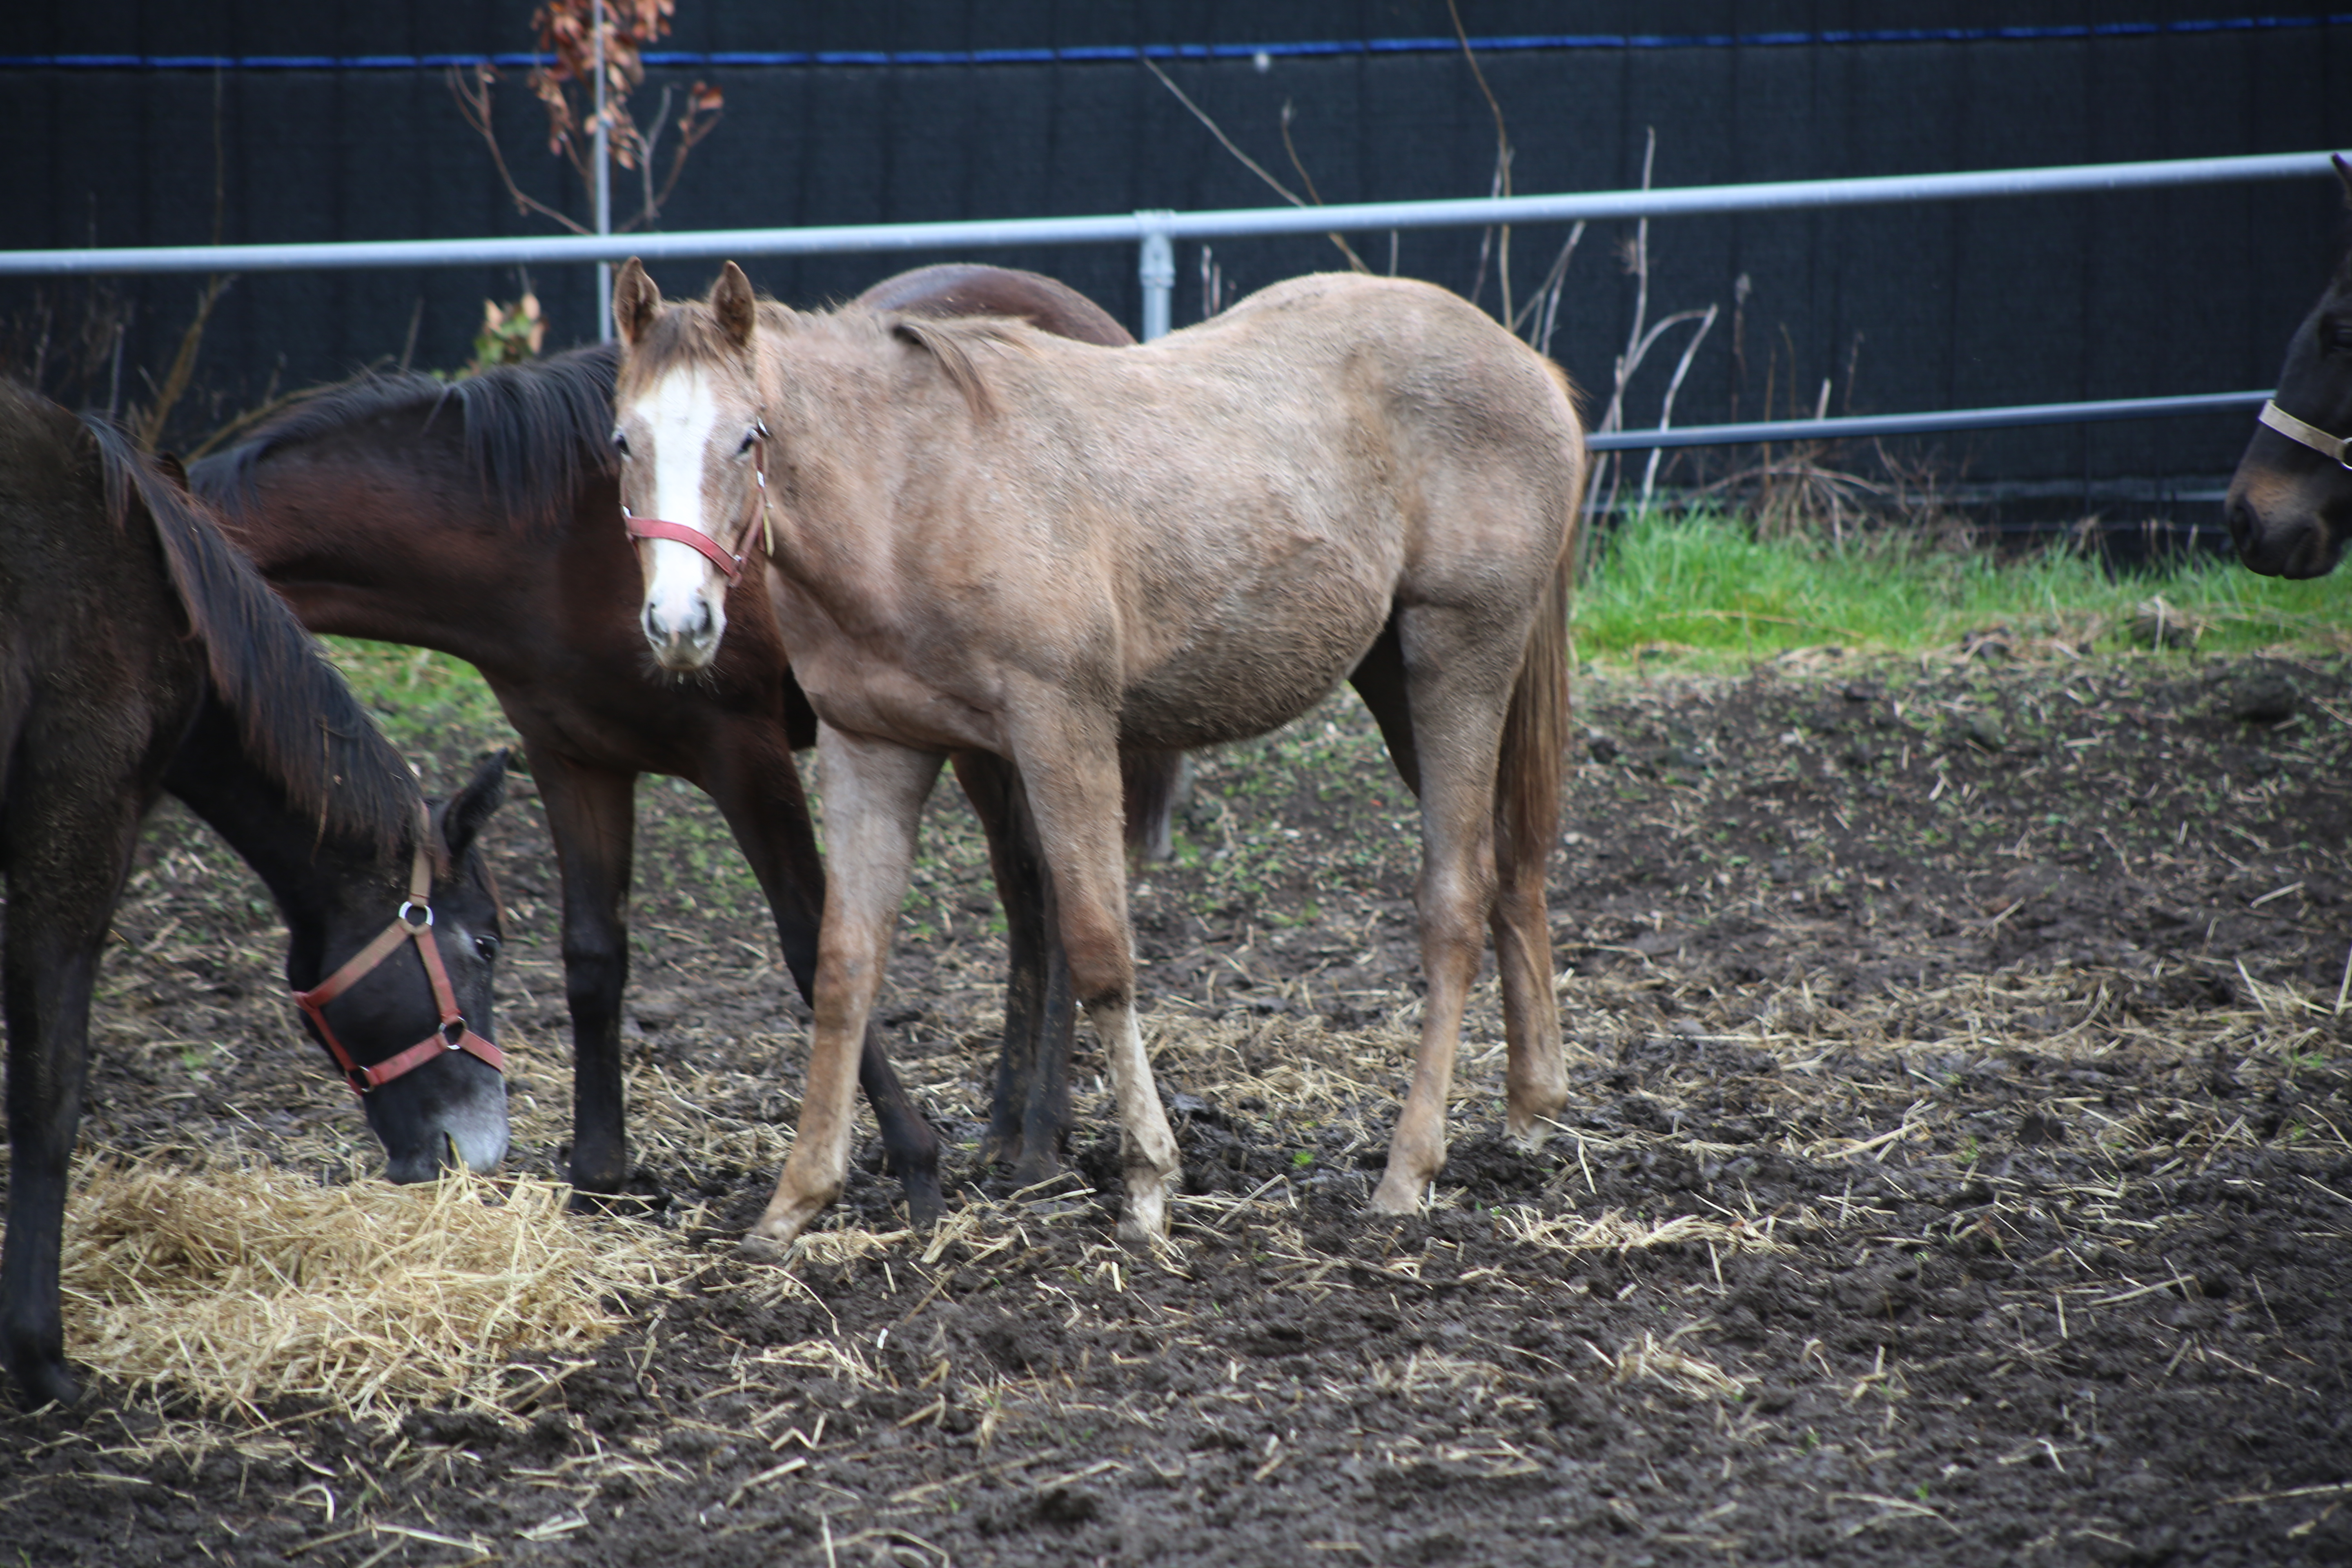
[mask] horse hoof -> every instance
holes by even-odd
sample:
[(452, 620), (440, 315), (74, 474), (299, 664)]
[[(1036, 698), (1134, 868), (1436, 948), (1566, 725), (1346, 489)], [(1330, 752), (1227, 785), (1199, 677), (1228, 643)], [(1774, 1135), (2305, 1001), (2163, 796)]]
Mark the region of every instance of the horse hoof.
[(1164, 1195), (1157, 1192), (1140, 1194), (1131, 1192), (1128, 1194), (1118, 1229), (1118, 1240), (1129, 1247), (1146, 1248), (1165, 1242), (1169, 1232), (1169, 1219)]
[(44, 1358), (26, 1364), (19, 1364), (14, 1370), (21, 1408), (30, 1412), (52, 1404), (69, 1407), (78, 1402), (82, 1392), (79, 1384), (68, 1370), (63, 1361)]
[(1391, 1215), (1412, 1215), (1423, 1211), (1422, 1194), (1427, 1184), (1409, 1181), (1391, 1172), (1384, 1178), (1372, 1195), (1370, 1205), (1372, 1213)]
[(1062, 1163), (1049, 1153), (1034, 1158), (1024, 1156), (1013, 1163), (1010, 1178), (1016, 1194), (1053, 1183), (1064, 1173)]
[(904, 1185), (911, 1225), (919, 1228), (926, 1228), (935, 1225), (944, 1216), (946, 1210), (944, 1196), (936, 1171), (909, 1175), (905, 1178)]
[(747, 1261), (768, 1265), (780, 1265), (786, 1261), (792, 1247), (791, 1240), (781, 1241), (755, 1233), (748, 1233), (739, 1240), (737, 1255)]

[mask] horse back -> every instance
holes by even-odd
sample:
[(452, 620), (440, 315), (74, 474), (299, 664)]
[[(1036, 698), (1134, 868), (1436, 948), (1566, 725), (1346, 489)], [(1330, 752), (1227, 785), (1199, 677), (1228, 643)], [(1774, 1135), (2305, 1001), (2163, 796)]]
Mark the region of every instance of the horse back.
[[(1124, 738), (1132, 744), (1192, 748), (1282, 723), (1348, 675), (1402, 602), (1446, 602), (1509, 624), (1529, 625), (1564, 546), (1581, 478), (1581, 438), (1572, 405), (1549, 364), (1465, 300), (1428, 285), (1334, 274), (1277, 284), (1202, 325), (1116, 354), (1020, 331), (962, 329), (996, 413), (974, 404), (967, 420), (947, 390), (918, 413), (918, 400), (893, 397), (912, 482), (897, 491), (899, 525), (937, 543), (903, 553), (927, 564), (901, 591), (925, 600), (926, 620), (959, 637), (984, 632), (961, 608), (982, 582), (994, 628), (1019, 628), (1001, 652), (1003, 664), (1066, 666), (1110, 658), (1120, 687)], [(982, 568), (1017, 558), (1045, 570)]]
[(852, 305), (862, 310), (942, 319), (995, 317), (1016, 319), (1054, 336), (1109, 347), (1128, 346), (1135, 341), (1123, 326), (1089, 298), (1056, 279), (1034, 272), (981, 264), (950, 263), (916, 268), (883, 280), (860, 294)]

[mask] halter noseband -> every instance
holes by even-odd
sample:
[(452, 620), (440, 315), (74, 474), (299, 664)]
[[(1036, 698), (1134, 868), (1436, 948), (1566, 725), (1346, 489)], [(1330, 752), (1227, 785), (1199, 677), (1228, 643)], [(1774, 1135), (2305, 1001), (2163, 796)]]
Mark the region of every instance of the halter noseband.
[[(447, 1051), (464, 1050), (502, 1073), (505, 1058), (497, 1046), (472, 1031), (458, 1007), (434, 933), (434, 918), (430, 901), (431, 868), (427, 847), (431, 817), (420, 805), (420, 826), (408, 893), (390, 925), (327, 979), (310, 990), (293, 992), (293, 999), (311, 1019), (355, 1094), (362, 1097)], [(336, 1036), (324, 1016), (324, 1007), (388, 958), (404, 942), (414, 941), (440, 1014), (439, 1027), (415, 1045), (373, 1066), (358, 1065)]]
[(2284, 411), (2275, 400), (2266, 402), (2257, 417), (2259, 423), (2348, 468), (2352, 468), (2352, 440), (2336, 437), (2305, 422)]
[(759, 447), (754, 468), (757, 487), (753, 507), (736, 531), (732, 547), (723, 545), (710, 535), (689, 525), (666, 520), (636, 518), (624, 503), (622, 509), (626, 534), (633, 539), (660, 539), (685, 544), (700, 553), (726, 576), (730, 588), (739, 581), (754, 525), (767, 521), (769, 502), (764, 477), (764, 446), (769, 434), (762, 421), (753, 426)]

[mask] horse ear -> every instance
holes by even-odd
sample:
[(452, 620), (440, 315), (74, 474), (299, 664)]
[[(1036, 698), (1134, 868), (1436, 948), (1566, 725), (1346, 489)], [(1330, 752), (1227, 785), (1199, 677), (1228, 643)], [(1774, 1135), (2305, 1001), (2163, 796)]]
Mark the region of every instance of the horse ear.
[(2341, 153), (2332, 153), (2331, 159), (2332, 163), (2346, 192), (2347, 206), (2352, 206), (2352, 166)]
[(646, 272), (639, 258), (632, 257), (614, 279), (612, 302), (615, 327), (625, 346), (633, 348), (658, 314), (662, 301), (659, 290)]
[(756, 306), (753, 291), (747, 276), (734, 261), (726, 261), (711, 293), (709, 305), (729, 343), (739, 349), (748, 349), (756, 319)]
[(440, 830), (452, 864), (461, 859), (488, 819), (504, 801), (509, 752), (503, 748), (485, 755), (468, 783), (450, 800), (441, 815)]

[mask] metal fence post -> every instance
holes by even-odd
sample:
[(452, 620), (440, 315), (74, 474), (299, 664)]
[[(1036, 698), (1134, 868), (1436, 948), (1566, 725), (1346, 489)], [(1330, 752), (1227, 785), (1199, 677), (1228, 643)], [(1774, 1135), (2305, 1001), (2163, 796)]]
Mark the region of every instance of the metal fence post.
[(1171, 331), (1172, 297), (1175, 277), (1173, 249), (1167, 227), (1175, 214), (1170, 209), (1139, 209), (1135, 216), (1144, 229), (1139, 250), (1139, 275), (1143, 293), (1141, 342), (1150, 342), (1165, 335)]

